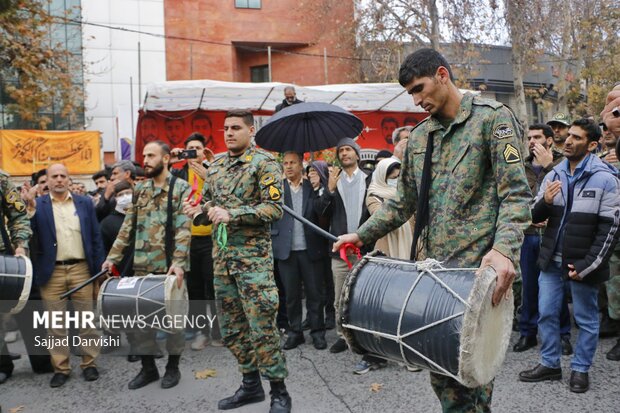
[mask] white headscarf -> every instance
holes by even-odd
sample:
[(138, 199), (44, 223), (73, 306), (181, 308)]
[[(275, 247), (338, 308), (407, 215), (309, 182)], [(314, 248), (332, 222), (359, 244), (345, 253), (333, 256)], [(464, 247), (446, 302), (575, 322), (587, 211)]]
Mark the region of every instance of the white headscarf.
[(368, 195), (374, 195), (383, 199), (384, 201), (388, 199), (396, 199), (397, 195), (397, 191), (395, 187), (389, 186), (387, 183), (387, 172), (390, 166), (396, 163), (400, 165), (399, 161), (393, 158), (387, 158), (381, 160), (376, 166), (372, 176), (372, 179), (368, 189)]

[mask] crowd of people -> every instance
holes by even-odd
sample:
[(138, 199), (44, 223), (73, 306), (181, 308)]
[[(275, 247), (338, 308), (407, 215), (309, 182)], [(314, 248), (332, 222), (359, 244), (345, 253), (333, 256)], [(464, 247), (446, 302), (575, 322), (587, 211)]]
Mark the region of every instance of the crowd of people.
[[(285, 152), (280, 160), (253, 145), (254, 122), (250, 111), (231, 111), (226, 115), (224, 137), (228, 152), (216, 158), (199, 132), (189, 135), (182, 147), (172, 148), (158, 140), (145, 145), (143, 166), (123, 160), (91, 176), (95, 189), (88, 193), (83, 184), (72, 182), (65, 165), (56, 164), (38, 172), (18, 190), (3, 173), (0, 177), (4, 218), (2, 253), (31, 256), (34, 266), (34, 282), (30, 297), (32, 302), (42, 299), (48, 309), (66, 309), (67, 302), (58, 297), (103, 269), (123, 277), (155, 273), (175, 276), (179, 286), (186, 281), (192, 314), (208, 311), (219, 316), (214, 326), (167, 335), (150, 332), (128, 334), (130, 362), (141, 361), (142, 368), (128, 386), (136, 390), (160, 379), (154, 359), (162, 356), (155, 340), (165, 338), (168, 357), (161, 388), (172, 388), (180, 382), (179, 362), (186, 343), (197, 352), (210, 345), (228, 347), (236, 358), (244, 380), (235, 394), (218, 402), (219, 409), (230, 409), (265, 399), (260, 376), (271, 381), (271, 412), (290, 411), (292, 401), (283, 382), (288, 374), (283, 352), (305, 344), (307, 329), (313, 348), (341, 354), (348, 347), (336, 319), (348, 264), (337, 252), (339, 246), (348, 241), (368, 252), (377, 248), (390, 257), (405, 259), (436, 258), (448, 266), (471, 267), (493, 266), (499, 275), (493, 303), (509, 295), (512, 284), (516, 301), (515, 330), (521, 335), (512, 350), (519, 353), (540, 346), (540, 364), (518, 375), (522, 382), (561, 379), (560, 355), (572, 355), (570, 391), (583, 393), (589, 389), (588, 373), (600, 336), (620, 335), (620, 248), (616, 247), (620, 222), (619, 162), (615, 152), (619, 135), (616, 91), (612, 91), (600, 124), (591, 119), (572, 119), (565, 113), (556, 113), (548, 123), (529, 124), (524, 148), (519, 125), (511, 111), (500, 103), (461, 92), (454, 85), (450, 66), (438, 52), (425, 48), (409, 56), (402, 65), (399, 82), (431, 116), (416, 127), (396, 128), (391, 138), (395, 151), (379, 151), (374, 162), (361, 165), (361, 148), (353, 138), (342, 138), (335, 147), (336, 163), (304, 159), (304, 154)], [(469, 390), (449, 377), (431, 373), (431, 383), (446, 412), (459, 406), (490, 406), (493, 383)], [(70, 377), (70, 347), (57, 346), (47, 355), (29, 355), (34, 373), (54, 372), (50, 387), (62, 387)], [(86, 347), (80, 351), (83, 379), (98, 380), (97, 356), (114, 348)], [(14, 341), (16, 333), (0, 328), (0, 384), (12, 376), (13, 364), (6, 342)], [(340, 239), (334, 244), (282, 211), (282, 204)], [(387, 360), (366, 354), (354, 368), (355, 375), (386, 367)], [(97, 292), (97, 284), (91, 284), (72, 297), (77, 309), (89, 309)], [(68, 332), (53, 329), (48, 332), (22, 331), (28, 350), (34, 333), (63, 338)], [(300, 103), (290, 87), (280, 108)], [(609, 360), (620, 361), (620, 341), (606, 354)], [(326, 342), (326, 330), (336, 328), (337, 340)], [(88, 338), (101, 333), (83, 328), (79, 337)], [(194, 153), (179, 169), (174, 167), (186, 153)], [(571, 341), (572, 319), (580, 334)], [(221, 242), (221, 228), (227, 229), (227, 241)]]

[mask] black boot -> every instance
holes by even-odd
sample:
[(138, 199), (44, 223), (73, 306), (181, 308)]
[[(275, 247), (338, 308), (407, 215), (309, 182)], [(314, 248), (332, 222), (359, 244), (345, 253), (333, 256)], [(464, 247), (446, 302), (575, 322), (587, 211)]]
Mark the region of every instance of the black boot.
[(155, 381), (159, 380), (159, 374), (153, 356), (141, 356), (142, 368), (138, 375), (128, 384), (128, 388), (132, 390), (141, 388)]
[(261, 378), (258, 370), (250, 373), (244, 373), (243, 376), (242, 384), (233, 396), (223, 399), (218, 402), (218, 409), (223, 410), (235, 409), (247, 404), (264, 401), (265, 397), (264, 391), (261, 382)]
[(169, 355), (164, 376), (161, 383), (161, 387), (165, 389), (171, 388), (175, 386), (180, 382), (181, 374), (178, 366), (179, 366), (180, 355)]
[(271, 398), (271, 402), (270, 413), (290, 413), (292, 406), (292, 400), (290, 396), (287, 391), (286, 387), (283, 381), (270, 381), (271, 389), (270, 394)]

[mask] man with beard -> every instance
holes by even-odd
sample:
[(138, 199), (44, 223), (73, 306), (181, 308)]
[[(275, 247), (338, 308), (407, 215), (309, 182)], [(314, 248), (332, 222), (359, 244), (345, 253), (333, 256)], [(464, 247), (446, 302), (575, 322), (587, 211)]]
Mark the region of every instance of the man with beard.
[(209, 167), (203, 191), (207, 203), (202, 206), (185, 203), (185, 213), (192, 217), (194, 224), (213, 224), (213, 231), (217, 241), (213, 244), (214, 282), (216, 298), (221, 301), (221, 330), (224, 343), (237, 359), (243, 378), (241, 387), (231, 396), (218, 401), (218, 409), (223, 410), (235, 409), (247, 404), (259, 402), (266, 398), (261, 382), (261, 374), (270, 381), (271, 413), (281, 413), (290, 412), (292, 403), (284, 382), (288, 374), (276, 324), (276, 314), (278, 306), (278, 294), (273, 275), (272, 247), (270, 233), (271, 223), (281, 218), (282, 214), (281, 168), (271, 154), (255, 147), (251, 143), (255, 129), (253, 116), (250, 111), (237, 110), (227, 112), (224, 123), (224, 132), (227, 154), (217, 160)]
[(297, 99), (295, 89), (293, 86), (286, 86), (284, 90), (285, 99), (279, 104), (275, 107), (275, 112), (279, 112), (281, 110), (285, 108), (302, 102), (301, 100)]
[[(522, 294), (519, 322), (520, 339), (513, 347), (514, 352), (522, 352), (537, 345), (538, 297), (538, 282), (540, 270), (537, 265), (540, 248), (540, 231), (545, 227), (544, 223), (530, 225), (524, 232), (524, 239), (522, 247), (520, 260), (522, 283), (522, 293), (515, 290), (515, 294)], [(529, 126), (527, 139), (530, 155), (525, 161), (525, 171), (529, 186), (533, 194), (537, 193), (545, 175), (564, 158), (562, 154), (554, 150), (552, 146), (554, 133), (550, 126), (543, 124), (533, 124)], [(566, 295), (564, 294), (560, 319), (560, 327), (562, 339), (562, 350), (564, 355), (570, 355), (572, 351), (570, 340), (570, 317)], [(515, 285), (519, 284), (515, 280)]]
[(568, 136), (568, 132), (570, 124), (570, 119), (565, 113), (561, 112), (557, 112), (547, 124), (551, 127), (554, 133), (553, 140), (553, 146), (556, 151), (562, 153), (564, 145), (564, 143)]
[[(398, 183), (398, 197), (388, 200), (356, 231), (339, 237), (339, 241), (334, 244), (334, 251), (347, 242), (358, 246), (371, 245), (382, 237), (401, 226), (415, 214), (415, 223), (412, 259), (419, 260), (430, 258), (441, 261), (443, 266), (450, 268), (493, 267), (497, 274), (496, 286), (492, 296), (493, 306), (507, 297), (516, 272), (524, 230), (531, 220), (529, 209), (531, 195), (525, 175), (521, 155), (521, 134), (514, 114), (501, 103), (469, 94), (462, 94), (456, 86), (450, 65), (437, 50), (424, 48), (410, 54), (401, 65), (398, 81), (412, 97), (415, 104), (420, 106), (431, 115), (410, 133)], [(431, 384), (445, 412), (490, 412), (493, 387), (493, 381), (475, 388), (468, 388), (448, 376), (431, 373)]]
[[(134, 201), (127, 211), (123, 224), (102, 268), (111, 272), (113, 266), (119, 266), (133, 244), (134, 248), (133, 272), (135, 276), (144, 276), (148, 274), (174, 274), (177, 278), (177, 287), (181, 288), (185, 273), (189, 268), (188, 261), (190, 242), (189, 219), (182, 212), (182, 204), (189, 194), (190, 189), (188, 183), (169, 174), (170, 147), (162, 141), (155, 141), (146, 145), (143, 151), (145, 172), (148, 179), (135, 188)], [(137, 352), (141, 354), (142, 368), (140, 372), (128, 385), (129, 389), (139, 389), (159, 379), (159, 373), (155, 364), (154, 357), (158, 349), (155, 339), (155, 330), (135, 333)], [(169, 354), (164, 376), (160, 386), (165, 389), (177, 386), (181, 376), (179, 368), (180, 355), (185, 346), (183, 332), (168, 335), (166, 347)], [(168, 205), (173, 206), (170, 211)]]
[[(336, 149), (336, 155), (343, 169), (336, 167), (330, 168), (327, 188), (315, 203), (315, 210), (319, 217), (324, 217), (330, 221), (330, 232), (336, 236), (356, 231), (368, 218), (369, 214), (365, 202), (367, 189), (371, 181), (371, 176), (358, 167), (360, 156), (360, 147), (352, 138), (343, 138), (338, 143)], [(340, 258), (339, 254), (331, 253), (331, 266), (334, 282), (336, 312), (338, 312), (341, 292), (347, 274), (349, 270), (347, 263)], [(330, 348), (330, 352), (339, 353), (348, 349), (340, 328), (337, 324), (337, 331), (339, 338)], [(378, 368), (383, 365), (371, 363), (371, 368)], [(355, 264), (356, 258), (350, 257), (351, 262)], [(331, 248), (332, 240), (329, 245)]]
[(536, 198), (532, 213), (534, 223), (548, 221), (542, 240), (538, 264), (541, 270), (539, 282), (539, 329), (542, 342), (540, 363), (532, 369), (520, 372), (519, 379), (525, 382), (538, 382), (546, 380), (562, 380), (559, 319), (563, 292), (568, 284), (572, 294), (574, 315), (579, 332), (574, 356), (571, 361), (570, 392), (585, 393), (589, 388), (588, 372), (592, 364), (598, 341), (599, 323), (597, 300), (599, 285), (609, 279), (610, 273), (608, 260), (617, 241), (620, 222), (620, 183), (616, 176), (617, 170), (590, 153), (596, 149), (600, 133), (599, 126), (587, 118), (572, 122), (564, 148), (565, 159), (547, 174)]

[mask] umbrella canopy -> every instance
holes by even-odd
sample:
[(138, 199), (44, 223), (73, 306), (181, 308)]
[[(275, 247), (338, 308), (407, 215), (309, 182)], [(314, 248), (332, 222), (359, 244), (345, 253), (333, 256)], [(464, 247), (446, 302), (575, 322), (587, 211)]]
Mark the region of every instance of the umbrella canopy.
[(339, 140), (345, 137), (354, 138), (360, 134), (363, 128), (363, 122), (357, 117), (341, 107), (325, 103), (314, 102), (310, 103), (301, 103), (290, 106), (273, 115), (261, 128), (256, 135), (256, 143), (264, 149), (280, 152), (292, 151), (301, 153), (318, 151), (336, 146)]

